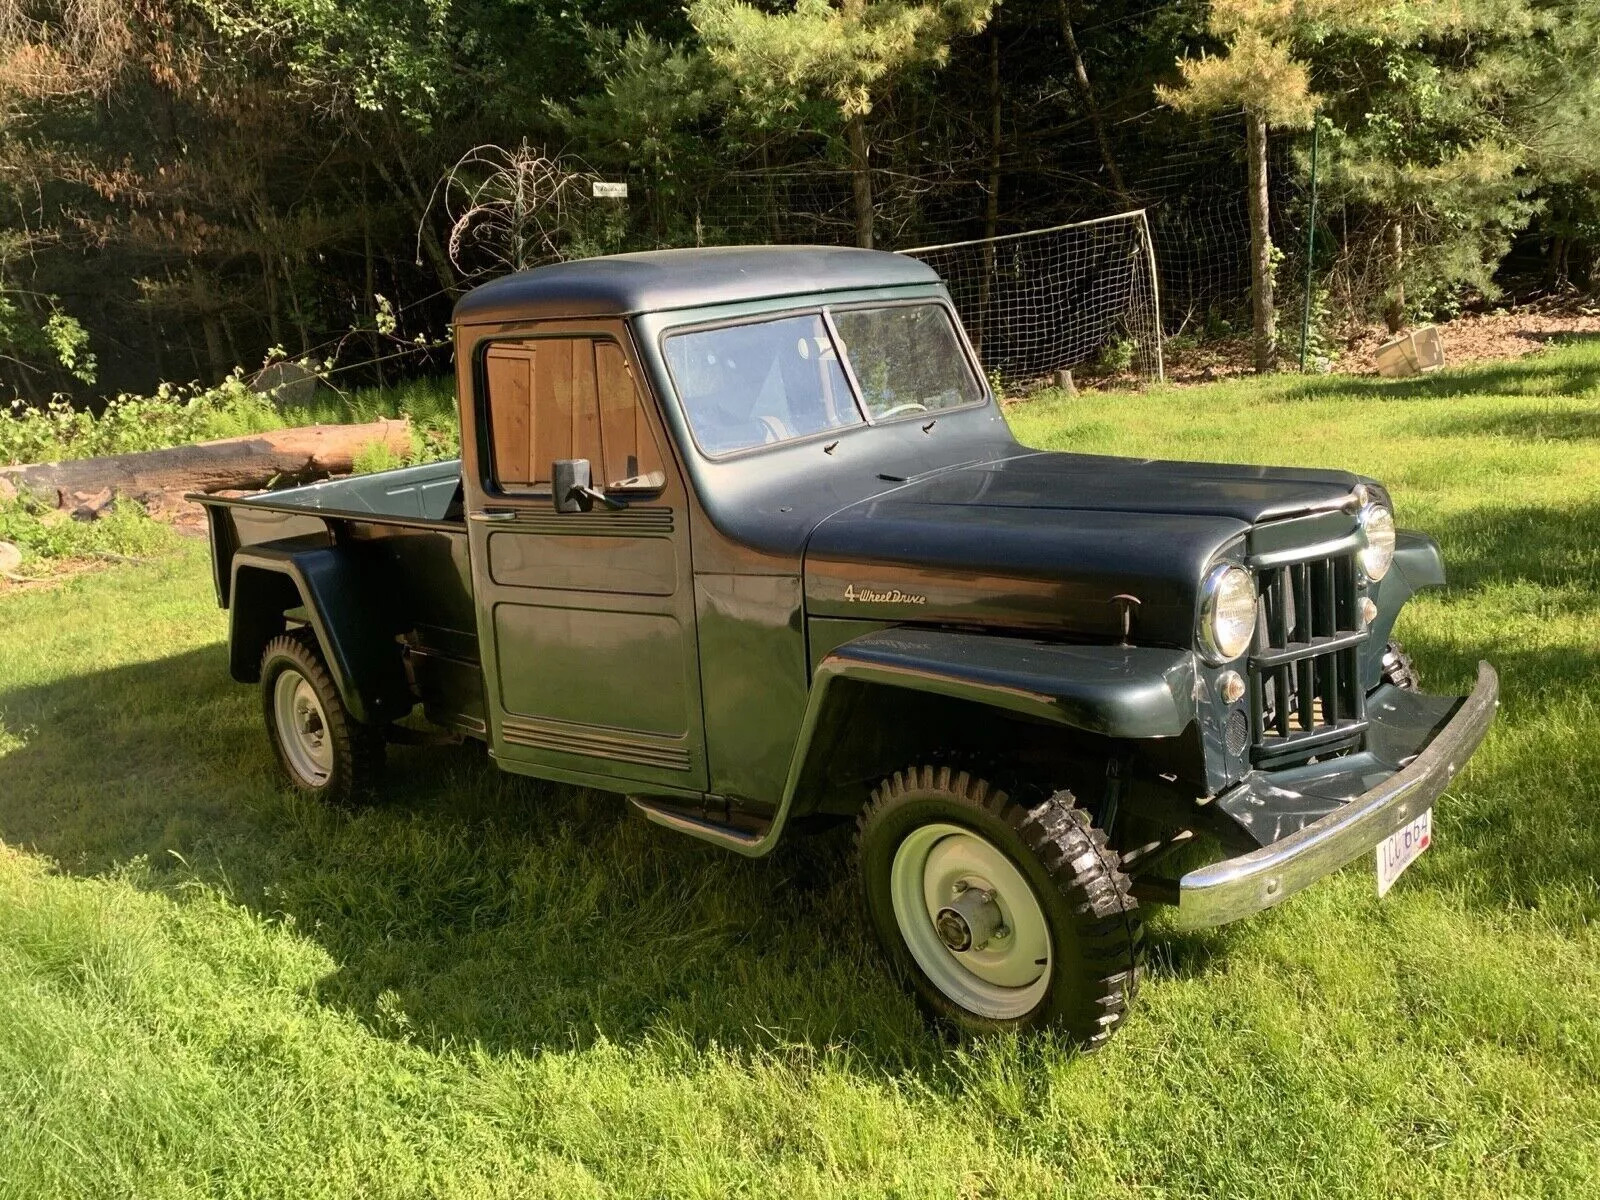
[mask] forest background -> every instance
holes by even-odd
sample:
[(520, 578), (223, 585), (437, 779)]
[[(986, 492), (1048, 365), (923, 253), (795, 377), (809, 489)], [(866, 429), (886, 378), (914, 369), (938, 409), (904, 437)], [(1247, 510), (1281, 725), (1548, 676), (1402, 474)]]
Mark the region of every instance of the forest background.
[[(1240, 333), (1254, 324), (1257, 363), (1282, 351), (1263, 298), (1299, 316), (1311, 280), (1312, 337), (1329, 346), (1380, 319), (1394, 329), (1502, 295), (1591, 290), (1600, 278), (1600, 7), (1583, 0), (868, 0), (690, 1), (664, 0), (0, 0), (0, 389), (35, 405), (63, 393), (80, 404), (178, 379), (210, 384), (270, 357), (309, 358), (355, 385), (444, 369), (450, 304), (487, 274), (559, 257), (665, 246), (806, 241), (898, 248), (1033, 229), (1138, 207), (1147, 208), (1159, 260), (1167, 335)], [(1314, 129), (1320, 156), (1315, 250), (1306, 262), (1308, 156)], [(594, 181), (628, 184), (626, 200), (594, 198)]]

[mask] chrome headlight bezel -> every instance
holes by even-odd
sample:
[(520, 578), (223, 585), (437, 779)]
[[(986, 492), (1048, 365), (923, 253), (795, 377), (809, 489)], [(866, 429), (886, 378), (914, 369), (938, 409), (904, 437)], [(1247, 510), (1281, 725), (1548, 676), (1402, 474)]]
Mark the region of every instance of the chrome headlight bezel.
[[(1210, 569), (1202, 585), (1198, 637), (1202, 656), (1210, 665), (1219, 666), (1242, 657), (1254, 642), (1258, 608), (1258, 594), (1254, 573), (1235, 563), (1221, 563)], [(1239, 621), (1247, 598), (1248, 621)], [(1228, 621), (1229, 628), (1223, 629), (1223, 618)]]
[(1363, 572), (1373, 583), (1381, 580), (1392, 567), (1396, 544), (1396, 528), (1393, 513), (1386, 505), (1372, 501), (1361, 508), (1359, 516), (1362, 545), (1357, 557)]

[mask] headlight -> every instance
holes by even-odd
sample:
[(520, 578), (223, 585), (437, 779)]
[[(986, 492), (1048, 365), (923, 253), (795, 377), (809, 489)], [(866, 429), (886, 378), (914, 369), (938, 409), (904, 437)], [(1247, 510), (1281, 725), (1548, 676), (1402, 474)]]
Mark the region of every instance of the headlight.
[(1368, 578), (1374, 581), (1381, 580), (1388, 571), (1393, 561), (1396, 541), (1395, 523), (1392, 512), (1384, 506), (1375, 503), (1366, 505), (1361, 511), (1360, 522), (1364, 545), (1359, 554), (1361, 566)]
[(1257, 595), (1254, 579), (1249, 571), (1234, 565), (1220, 565), (1207, 576), (1203, 589), (1199, 634), (1204, 657), (1214, 665), (1236, 659), (1248, 649), (1254, 636), (1257, 611)]

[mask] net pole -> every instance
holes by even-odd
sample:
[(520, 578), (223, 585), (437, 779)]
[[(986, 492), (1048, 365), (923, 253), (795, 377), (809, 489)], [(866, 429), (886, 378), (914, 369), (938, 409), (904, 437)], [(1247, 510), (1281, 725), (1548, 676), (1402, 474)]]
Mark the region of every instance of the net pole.
[(1163, 352), (1164, 332), (1162, 325), (1159, 283), (1153, 241), (1146, 210), (1139, 209), (1138, 216), (1143, 235), (1148, 266), (1153, 308), (1157, 383), (1164, 383), (1164, 356)]
[(1302, 374), (1306, 372), (1309, 328), (1312, 303), (1312, 288), (1317, 192), (1318, 146), (1318, 122), (1314, 117), (1312, 130), (1311, 151), (1309, 212), (1307, 232), (1304, 297), (1299, 362), (1299, 369)]

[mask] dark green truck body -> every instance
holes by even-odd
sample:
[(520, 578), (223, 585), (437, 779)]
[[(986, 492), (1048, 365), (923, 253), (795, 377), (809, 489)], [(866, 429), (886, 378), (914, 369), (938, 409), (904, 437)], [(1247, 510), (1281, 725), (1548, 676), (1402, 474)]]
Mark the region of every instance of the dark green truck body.
[[(1392, 568), (1378, 581), (1359, 573), (1364, 504), (1389, 501), (1379, 484), (1343, 472), (1131, 460), (1029, 450), (1014, 441), (964, 339), (970, 399), (722, 453), (687, 416), (670, 358), (673, 335), (795, 315), (829, 328), (863, 306), (950, 306), (946, 291), (924, 266), (892, 255), (811, 249), (674, 252), (572, 263), (507, 278), (467, 296), (455, 314), (463, 459), (208, 504), (218, 597), (231, 614), (232, 674), (254, 680), (263, 646), (287, 628), (310, 628), (354, 717), (381, 726), (420, 709), (432, 725), (484, 742), (503, 769), (627, 794), (654, 821), (749, 854), (765, 854), (796, 820), (853, 816), (875, 779), (931, 754), (1003, 755), (1036, 771), (1069, 773), (1101, 817), (1212, 837), (1220, 852), (1180, 879), (1137, 873), (1142, 896), (1178, 904), (1196, 924), (1229, 920), (1266, 907), (1373, 846), (1435, 798), (1483, 735), (1496, 701), (1494, 673), (1485, 666), (1470, 698), (1433, 697), (1384, 682), (1382, 657), (1399, 608), (1416, 588), (1444, 582), (1437, 546), (1423, 535), (1399, 534)], [(571, 512), (547, 483), (509, 486), (498, 475), (486, 396), (499, 354), (537, 360), (554, 346), (581, 368), (568, 393), (626, 378), (638, 399), (630, 446), (659, 450), (660, 467)], [(1250, 571), (1262, 590), (1263, 627), (1248, 651), (1218, 662), (1196, 643), (1207, 578), (1221, 562)]]

